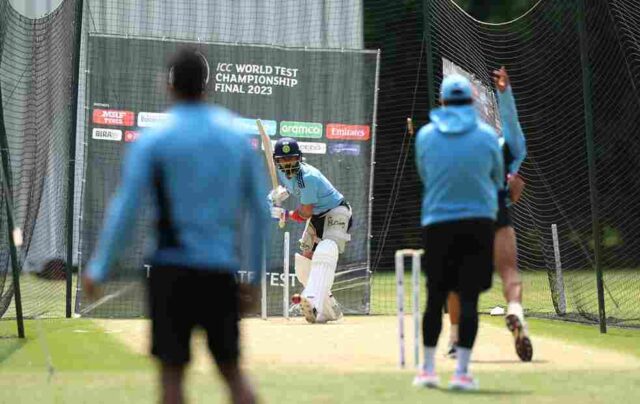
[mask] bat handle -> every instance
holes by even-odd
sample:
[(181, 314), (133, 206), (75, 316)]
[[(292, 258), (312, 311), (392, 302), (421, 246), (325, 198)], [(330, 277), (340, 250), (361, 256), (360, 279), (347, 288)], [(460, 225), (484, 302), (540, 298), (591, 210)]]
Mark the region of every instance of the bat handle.
[(278, 224), (280, 229), (281, 229), (285, 227), (285, 219), (286, 221), (284, 214), (280, 219)]

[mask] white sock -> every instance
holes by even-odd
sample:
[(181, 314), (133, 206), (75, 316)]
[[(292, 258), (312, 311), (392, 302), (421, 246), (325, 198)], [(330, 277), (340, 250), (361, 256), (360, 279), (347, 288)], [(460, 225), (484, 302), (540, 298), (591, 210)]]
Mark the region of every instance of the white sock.
[(457, 350), (457, 364), (455, 372), (456, 375), (463, 375), (468, 373), (468, 366), (470, 361), (471, 355), (471, 349), (458, 347)]
[(522, 322), (524, 319), (524, 315), (523, 308), (520, 302), (514, 301), (508, 303), (507, 312), (508, 315), (512, 315), (510, 314), (516, 315)]
[(436, 347), (426, 347), (425, 345), (424, 350), (424, 355), (423, 370), (427, 372), (431, 373), (435, 372), (435, 359)]
[(459, 325), (457, 324), (451, 324), (450, 332), (449, 337), (449, 345), (456, 345), (458, 341), (458, 337)]

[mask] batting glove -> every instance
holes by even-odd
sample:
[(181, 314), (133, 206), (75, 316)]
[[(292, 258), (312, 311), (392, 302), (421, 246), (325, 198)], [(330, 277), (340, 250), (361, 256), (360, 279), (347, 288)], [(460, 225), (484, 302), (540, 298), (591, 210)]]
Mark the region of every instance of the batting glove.
[(275, 205), (281, 205), (290, 195), (286, 188), (283, 188), (285, 187), (279, 185), (276, 189), (274, 189), (270, 192), (268, 197), (271, 202)]
[(279, 221), (284, 217), (286, 220), (287, 211), (283, 208), (275, 206), (271, 206), (271, 215), (272, 219)]

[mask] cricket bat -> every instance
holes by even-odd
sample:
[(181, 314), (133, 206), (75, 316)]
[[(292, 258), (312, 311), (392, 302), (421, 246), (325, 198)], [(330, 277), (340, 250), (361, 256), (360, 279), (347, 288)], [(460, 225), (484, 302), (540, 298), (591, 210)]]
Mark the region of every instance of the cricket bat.
[[(257, 119), (256, 122), (263, 146), (263, 150), (265, 157), (270, 176), (273, 191), (278, 188), (278, 179), (274, 160), (273, 159), (273, 150), (270, 138), (269, 138), (260, 119)], [(285, 219), (286, 218), (282, 217), (279, 222), (279, 227), (283, 228), (285, 224)]]

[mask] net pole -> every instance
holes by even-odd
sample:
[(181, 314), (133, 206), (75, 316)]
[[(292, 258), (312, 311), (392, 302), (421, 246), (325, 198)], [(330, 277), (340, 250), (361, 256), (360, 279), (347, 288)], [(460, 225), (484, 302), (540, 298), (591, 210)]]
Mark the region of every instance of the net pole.
[(17, 251), (14, 236), (14, 221), (12, 205), (12, 195), (10, 181), (9, 153), (7, 136), (5, 131), (1, 85), (0, 87), (0, 157), (2, 163), (0, 166), (2, 177), (2, 191), (4, 194), (7, 217), (7, 224), (9, 247), (10, 256), (12, 271), (12, 275), (14, 298), (14, 302), (16, 314), (17, 328), (19, 338), (25, 338), (21, 296), (19, 266), (17, 256)]
[(434, 68), (434, 61), (432, 45), (433, 44), (432, 35), (432, 15), (431, 8), (432, 0), (425, 0), (423, 3), (424, 34), (425, 39), (424, 44), (426, 48), (427, 86), (429, 102), (429, 110), (433, 109), (436, 105), (435, 73)]
[(600, 332), (607, 333), (604, 294), (604, 289), (603, 276), (601, 264), (601, 235), (598, 192), (597, 187), (597, 169), (595, 161), (594, 130), (592, 104), (592, 72), (588, 54), (589, 50), (588, 35), (586, 25), (586, 11), (585, 0), (577, 0), (577, 25), (579, 37), (581, 58), (585, 123), (585, 131), (587, 151), (590, 196), (592, 220), (592, 230), (594, 242), (594, 253), (599, 314)]
[(79, 76), (80, 54), (82, 32), (83, 0), (77, 0), (76, 5), (75, 32), (75, 48), (73, 78), (72, 84), (75, 89), (71, 104), (71, 121), (73, 128), (69, 134), (69, 163), (68, 168), (67, 193), (66, 238), (67, 247), (66, 252), (66, 266), (65, 270), (66, 280), (65, 313), (67, 318), (71, 318), (72, 304), (72, 274), (73, 260), (74, 208), (75, 176), (76, 140), (78, 135), (77, 126), (78, 93), (79, 91)]
[(554, 252), (556, 275), (556, 293), (558, 297), (557, 309), (559, 315), (566, 315), (566, 301), (564, 284), (560, 252), (559, 245), (559, 240), (557, 228), (557, 224), (552, 224), (552, 237)]

